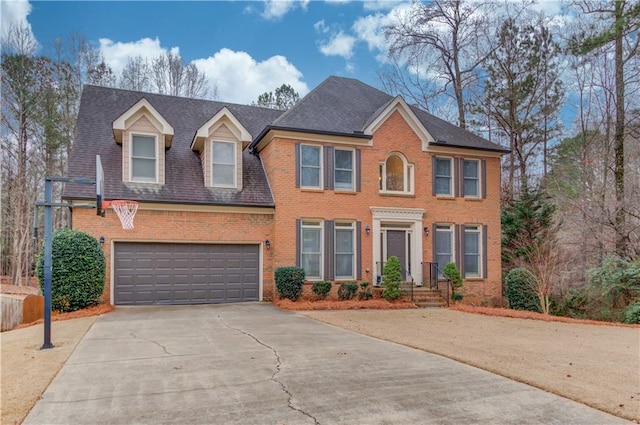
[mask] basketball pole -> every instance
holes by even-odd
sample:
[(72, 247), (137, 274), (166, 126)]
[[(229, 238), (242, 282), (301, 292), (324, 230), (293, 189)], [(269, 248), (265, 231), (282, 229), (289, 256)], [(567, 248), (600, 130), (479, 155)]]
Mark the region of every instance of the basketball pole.
[(37, 202), (35, 206), (40, 206), (44, 207), (44, 275), (44, 341), (41, 349), (49, 349), (54, 347), (51, 341), (52, 292), (52, 277), (53, 221), (53, 207), (71, 207), (73, 204), (65, 203), (53, 203), (52, 186), (54, 182), (72, 182), (80, 184), (95, 185), (95, 179), (85, 178), (55, 177), (46, 176), (45, 179), (45, 197), (44, 202)]

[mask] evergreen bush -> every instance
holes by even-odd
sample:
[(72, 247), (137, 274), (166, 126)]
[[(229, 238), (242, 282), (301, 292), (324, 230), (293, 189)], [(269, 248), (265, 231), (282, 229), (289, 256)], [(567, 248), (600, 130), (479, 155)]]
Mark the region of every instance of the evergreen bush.
[(368, 300), (372, 298), (373, 298), (373, 294), (369, 288), (369, 282), (364, 282), (360, 283), (360, 290), (358, 293), (358, 299), (361, 300)]
[[(59, 229), (53, 232), (52, 245), (52, 309), (56, 311), (69, 312), (98, 304), (104, 290), (105, 280), (105, 257), (98, 240), (83, 232), (69, 229)], [(38, 255), (36, 272), (43, 294), (44, 292), (44, 249)]]
[(505, 279), (506, 293), (510, 308), (518, 310), (524, 310), (536, 312), (541, 312), (539, 301), (535, 291), (536, 279), (534, 275), (526, 269), (520, 268), (515, 268), (508, 273)]
[(337, 294), (339, 300), (349, 300), (354, 298), (358, 290), (358, 285), (354, 282), (342, 282), (339, 287)]
[(305, 280), (305, 273), (304, 269), (297, 267), (281, 267), (276, 269), (274, 275), (276, 288), (281, 299), (282, 298), (287, 298), (293, 301), (297, 301), (302, 293), (304, 280)]
[(452, 292), (451, 298), (455, 301), (459, 301), (463, 298), (462, 294), (456, 293), (456, 289), (462, 288), (463, 284), (463, 280), (460, 272), (454, 263), (451, 262), (446, 264), (443, 268), (442, 272), (444, 276), (448, 278), (451, 286)]
[(402, 269), (398, 257), (392, 256), (388, 258), (383, 270), (383, 274), (382, 279), (384, 287), (381, 295), (388, 301), (395, 300), (401, 297), (400, 284), (402, 280)]
[(331, 282), (325, 281), (317, 281), (319, 282), (314, 282), (312, 286), (312, 291), (317, 299), (326, 299), (326, 298), (329, 294), (331, 290), (332, 285)]
[(636, 302), (636, 303), (629, 306), (625, 309), (624, 316), (624, 323), (633, 324), (640, 324), (640, 302)]

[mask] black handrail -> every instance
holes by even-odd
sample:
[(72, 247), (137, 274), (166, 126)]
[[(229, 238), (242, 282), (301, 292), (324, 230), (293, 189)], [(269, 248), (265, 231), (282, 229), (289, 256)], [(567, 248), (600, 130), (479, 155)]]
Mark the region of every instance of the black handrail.
[[(438, 263), (427, 262), (423, 262), (423, 285), (425, 277), (428, 275), (430, 289), (436, 289), (440, 292), (440, 280), (444, 280), (446, 285), (446, 297), (447, 307), (451, 306), (450, 305), (450, 281), (444, 274), (440, 268), (439, 269)], [(425, 273), (425, 265), (428, 265), (429, 269), (429, 274)], [(440, 275), (442, 275), (442, 279), (440, 279)]]

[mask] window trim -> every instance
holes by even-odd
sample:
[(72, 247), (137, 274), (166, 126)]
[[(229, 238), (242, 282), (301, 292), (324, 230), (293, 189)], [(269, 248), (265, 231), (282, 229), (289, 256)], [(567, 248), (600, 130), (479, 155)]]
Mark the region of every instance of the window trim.
[[(435, 156), (433, 164), (434, 164), (433, 175), (434, 182), (433, 183), (434, 191), (434, 195), (438, 197), (455, 197), (455, 191), (454, 187), (455, 183), (454, 157), (439, 156)], [(437, 164), (438, 160), (448, 160), (450, 165), (449, 183), (449, 193), (438, 193), (437, 179), (439, 176), (437, 173)], [(439, 177), (444, 177), (443, 175)]]
[[(467, 279), (470, 278), (485, 278), (484, 273), (484, 255), (487, 255), (483, 251), (484, 244), (483, 242), (484, 234), (483, 236), (484, 228), (481, 224), (467, 224), (463, 225), (462, 246), (465, 247), (466, 236), (467, 232), (477, 234), (478, 236), (478, 254), (477, 256), (478, 274), (469, 274), (465, 267), (463, 267), (463, 278)], [(467, 253), (464, 249), (461, 261), (465, 264)]]
[[(336, 281), (345, 280), (352, 280), (357, 279), (356, 275), (357, 263), (357, 248), (356, 221), (334, 221), (334, 228), (334, 276)], [(352, 259), (352, 268), (350, 276), (338, 275), (337, 266), (337, 256), (339, 253), (337, 243), (337, 230), (346, 230), (347, 229), (351, 231), (352, 245), (352, 249), (351, 253)], [(344, 255), (345, 253), (340, 253)]]
[[(456, 230), (456, 226), (454, 224), (440, 223), (435, 223), (433, 226), (434, 230), (433, 249), (433, 262), (438, 264), (439, 273), (438, 274), (438, 278), (444, 278), (442, 272), (444, 267), (447, 263), (441, 265), (438, 261), (437, 243), (437, 239), (439, 231), (445, 233), (443, 232), (448, 232), (450, 237), (450, 243), (451, 249), (450, 258), (450, 262), (456, 263), (456, 255), (457, 251), (455, 234)], [(440, 226), (443, 229), (439, 229)]]
[[(334, 147), (333, 150), (333, 187), (335, 191), (351, 192), (355, 192), (357, 188), (356, 187), (356, 150), (352, 148)], [(336, 152), (338, 151), (343, 151), (351, 153), (351, 188), (339, 188), (337, 185), (338, 183), (336, 179), (337, 171), (345, 171), (346, 169), (337, 169)]]
[[(238, 166), (237, 155), (237, 142), (218, 140), (210, 140), (210, 147), (211, 150), (210, 155), (210, 168), (211, 166), (210, 175), (210, 183), (212, 187), (221, 188), (237, 188), (237, 170)], [(216, 184), (214, 181), (214, 171), (215, 165), (214, 158), (214, 143), (218, 143), (231, 144), (233, 147), (233, 164), (218, 164), (221, 165), (233, 165), (233, 185), (223, 184)]]
[[(311, 281), (322, 281), (324, 278), (324, 266), (325, 262), (324, 247), (324, 241), (325, 237), (324, 232), (324, 224), (323, 220), (303, 219), (300, 222), (300, 267), (303, 268), (304, 261), (303, 258), (305, 254), (304, 247), (304, 233), (305, 229), (318, 229), (320, 232), (320, 238), (319, 245), (320, 249), (319, 256), (319, 269), (320, 273), (319, 277), (306, 275), (304, 280)], [(307, 253), (310, 254), (318, 254), (316, 253)]]
[[(129, 181), (137, 183), (149, 183), (156, 184), (160, 182), (159, 173), (159, 162), (158, 139), (158, 134), (140, 131), (133, 131), (129, 133)], [(133, 152), (134, 136), (150, 137), (154, 137), (154, 151), (155, 155), (154, 159), (155, 163), (155, 179), (153, 180), (134, 178), (133, 168), (133, 161), (134, 157)], [(142, 158), (145, 159), (151, 159), (149, 158)]]
[[(482, 185), (481, 181), (482, 177), (482, 169), (481, 171), (482, 164), (481, 160), (476, 158), (462, 158), (461, 161), (462, 163), (460, 177), (462, 180), (461, 184), (462, 188), (462, 196), (465, 198), (474, 199), (478, 199), (482, 198)], [(475, 162), (477, 165), (477, 174), (475, 179), (476, 183), (476, 195), (467, 195), (465, 192), (465, 180), (468, 178), (464, 176), (464, 163), (468, 161), (469, 162)]]
[[(415, 186), (414, 181), (414, 168), (413, 164), (409, 162), (403, 154), (399, 152), (391, 152), (383, 161), (379, 162), (379, 193), (394, 195), (413, 195)], [(403, 161), (403, 173), (405, 190), (401, 191), (389, 190), (386, 188), (387, 174), (386, 169), (388, 160), (393, 156), (397, 156)]]
[[(324, 187), (323, 180), (324, 172), (323, 149), (323, 145), (312, 144), (304, 143), (299, 144), (300, 157), (298, 167), (299, 167), (300, 183), (300, 188), (305, 189), (317, 189), (322, 190)], [(317, 186), (307, 186), (303, 184), (303, 167), (305, 167), (303, 164), (303, 158), (302, 151), (304, 147), (310, 147), (319, 149), (319, 153), (318, 184)], [(307, 167), (314, 167), (316, 166), (305, 166)]]

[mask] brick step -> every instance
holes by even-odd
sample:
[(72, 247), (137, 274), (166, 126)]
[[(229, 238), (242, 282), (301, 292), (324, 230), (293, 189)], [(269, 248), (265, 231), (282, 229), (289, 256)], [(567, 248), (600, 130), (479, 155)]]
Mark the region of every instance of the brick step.
[(446, 302), (443, 300), (439, 300), (441, 301), (433, 302), (428, 302), (414, 301), (415, 304), (420, 308), (442, 308), (446, 306)]

